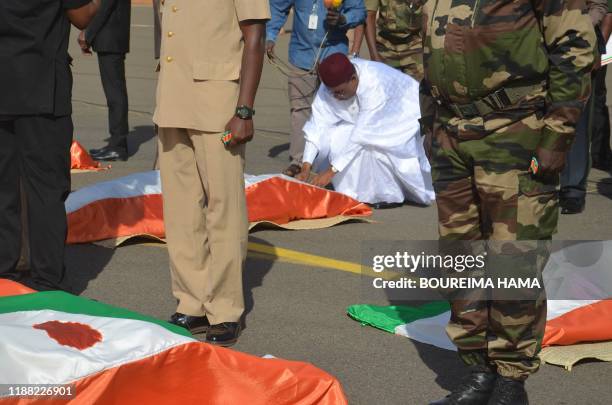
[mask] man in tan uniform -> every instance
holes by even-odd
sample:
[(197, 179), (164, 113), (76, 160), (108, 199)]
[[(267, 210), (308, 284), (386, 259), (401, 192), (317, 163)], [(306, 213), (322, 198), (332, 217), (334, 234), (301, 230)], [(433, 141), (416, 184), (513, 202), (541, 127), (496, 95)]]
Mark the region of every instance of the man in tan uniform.
[[(163, 193), (165, 226), (170, 260), (173, 293), (178, 301), (178, 307), (170, 322), (189, 329), (193, 334), (206, 332), (206, 342), (226, 346), (235, 343), (240, 332), (240, 320), (244, 310), (242, 268), (246, 253), (248, 227), (243, 173), (245, 145), (253, 136), (253, 104), (262, 69), (265, 39), (265, 23), (269, 16), (268, 0), (205, 1), (201, 0), (164, 0), (163, 7), (160, 72), (157, 90), (157, 106), (153, 120), (159, 127), (159, 158)], [(232, 132), (231, 142), (226, 147), (220, 139), (225, 130)]]

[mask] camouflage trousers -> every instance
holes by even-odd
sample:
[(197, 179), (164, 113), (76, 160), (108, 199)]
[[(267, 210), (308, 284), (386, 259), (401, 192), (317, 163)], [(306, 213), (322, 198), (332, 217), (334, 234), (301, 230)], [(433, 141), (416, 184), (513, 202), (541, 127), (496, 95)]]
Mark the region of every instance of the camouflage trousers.
[(397, 69), (410, 76), (420, 82), (424, 76), (424, 70), (422, 58), (422, 49), (420, 46), (416, 49), (412, 46), (403, 44), (386, 46), (379, 42), (377, 42), (377, 50), (379, 54), (384, 60), (385, 64)]
[[(535, 241), (550, 239), (556, 231), (558, 216), (558, 180), (546, 181), (534, 177), (527, 171), (539, 140), (543, 123), (532, 116), (477, 140), (460, 140), (439, 124), (435, 123), (430, 145), (426, 145), (431, 165), (438, 210), (440, 239), (447, 240)], [(538, 354), (540, 350), (546, 321), (546, 295), (542, 291), (527, 300), (495, 299), (482, 294), (464, 295), (460, 300), (449, 296), (452, 317), (447, 327), (447, 333), (456, 346), (463, 361), (469, 365), (483, 364), (494, 368), (499, 374), (510, 378), (525, 379), (539, 368)], [(527, 271), (541, 274), (547, 258), (522, 262)]]

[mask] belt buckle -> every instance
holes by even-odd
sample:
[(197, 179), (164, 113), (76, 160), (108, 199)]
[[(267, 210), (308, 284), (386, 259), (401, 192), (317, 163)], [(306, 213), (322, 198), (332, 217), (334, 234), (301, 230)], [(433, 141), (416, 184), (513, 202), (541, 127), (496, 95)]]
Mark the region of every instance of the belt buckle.
[(506, 108), (512, 104), (512, 103), (504, 88), (500, 88), (488, 96), (489, 101), (491, 102), (496, 110), (502, 110)]

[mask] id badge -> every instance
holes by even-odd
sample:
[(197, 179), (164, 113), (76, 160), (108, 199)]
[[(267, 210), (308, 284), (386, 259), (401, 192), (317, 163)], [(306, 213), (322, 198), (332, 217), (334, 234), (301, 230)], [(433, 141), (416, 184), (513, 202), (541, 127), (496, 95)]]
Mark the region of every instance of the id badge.
[(318, 15), (313, 13), (309, 16), (308, 27), (309, 30), (315, 30), (317, 29), (318, 21)]

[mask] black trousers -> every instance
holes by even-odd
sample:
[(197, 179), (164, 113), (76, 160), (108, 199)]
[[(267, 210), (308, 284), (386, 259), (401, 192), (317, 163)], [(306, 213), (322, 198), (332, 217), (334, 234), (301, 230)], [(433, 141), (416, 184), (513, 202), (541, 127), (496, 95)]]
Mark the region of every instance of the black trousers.
[(593, 82), (594, 90), (594, 109), (592, 129), (592, 139), (591, 154), (593, 165), (600, 167), (612, 164), (612, 151), (610, 148), (610, 130), (608, 106), (606, 104), (607, 91), (606, 86), (606, 79), (607, 65), (595, 72), (595, 77)]
[(591, 133), (591, 128), (593, 113), (593, 90), (589, 99), (586, 104), (577, 124), (575, 138), (573, 143), (566, 158), (566, 165), (560, 176), (560, 183), (561, 189), (560, 194), (561, 198), (572, 198), (584, 200), (586, 196), (586, 191), (587, 181), (591, 166), (590, 157)]
[(125, 53), (110, 53), (100, 52), (97, 53), (101, 79), (109, 111), (108, 120), (109, 133), (111, 134), (109, 144), (127, 149), (127, 135), (129, 131), (128, 116), (128, 98), (125, 73)]
[(20, 257), (22, 234), (20, 181), (23, 185), (27, 202), (28, 234), (30, 249), (30, 261), (31, 277), (24, 282), (37, 290), (53, 289), (60, 286), (64, 277), (64, 248), (67, 230), (67, 223), (64, 203), (70, 191), (70, 148), (73, 132), (72, 116), (59, 117), (45, 116), (23, 116), (0, 121), (0, 277), (19, 279), (16, 267)]

